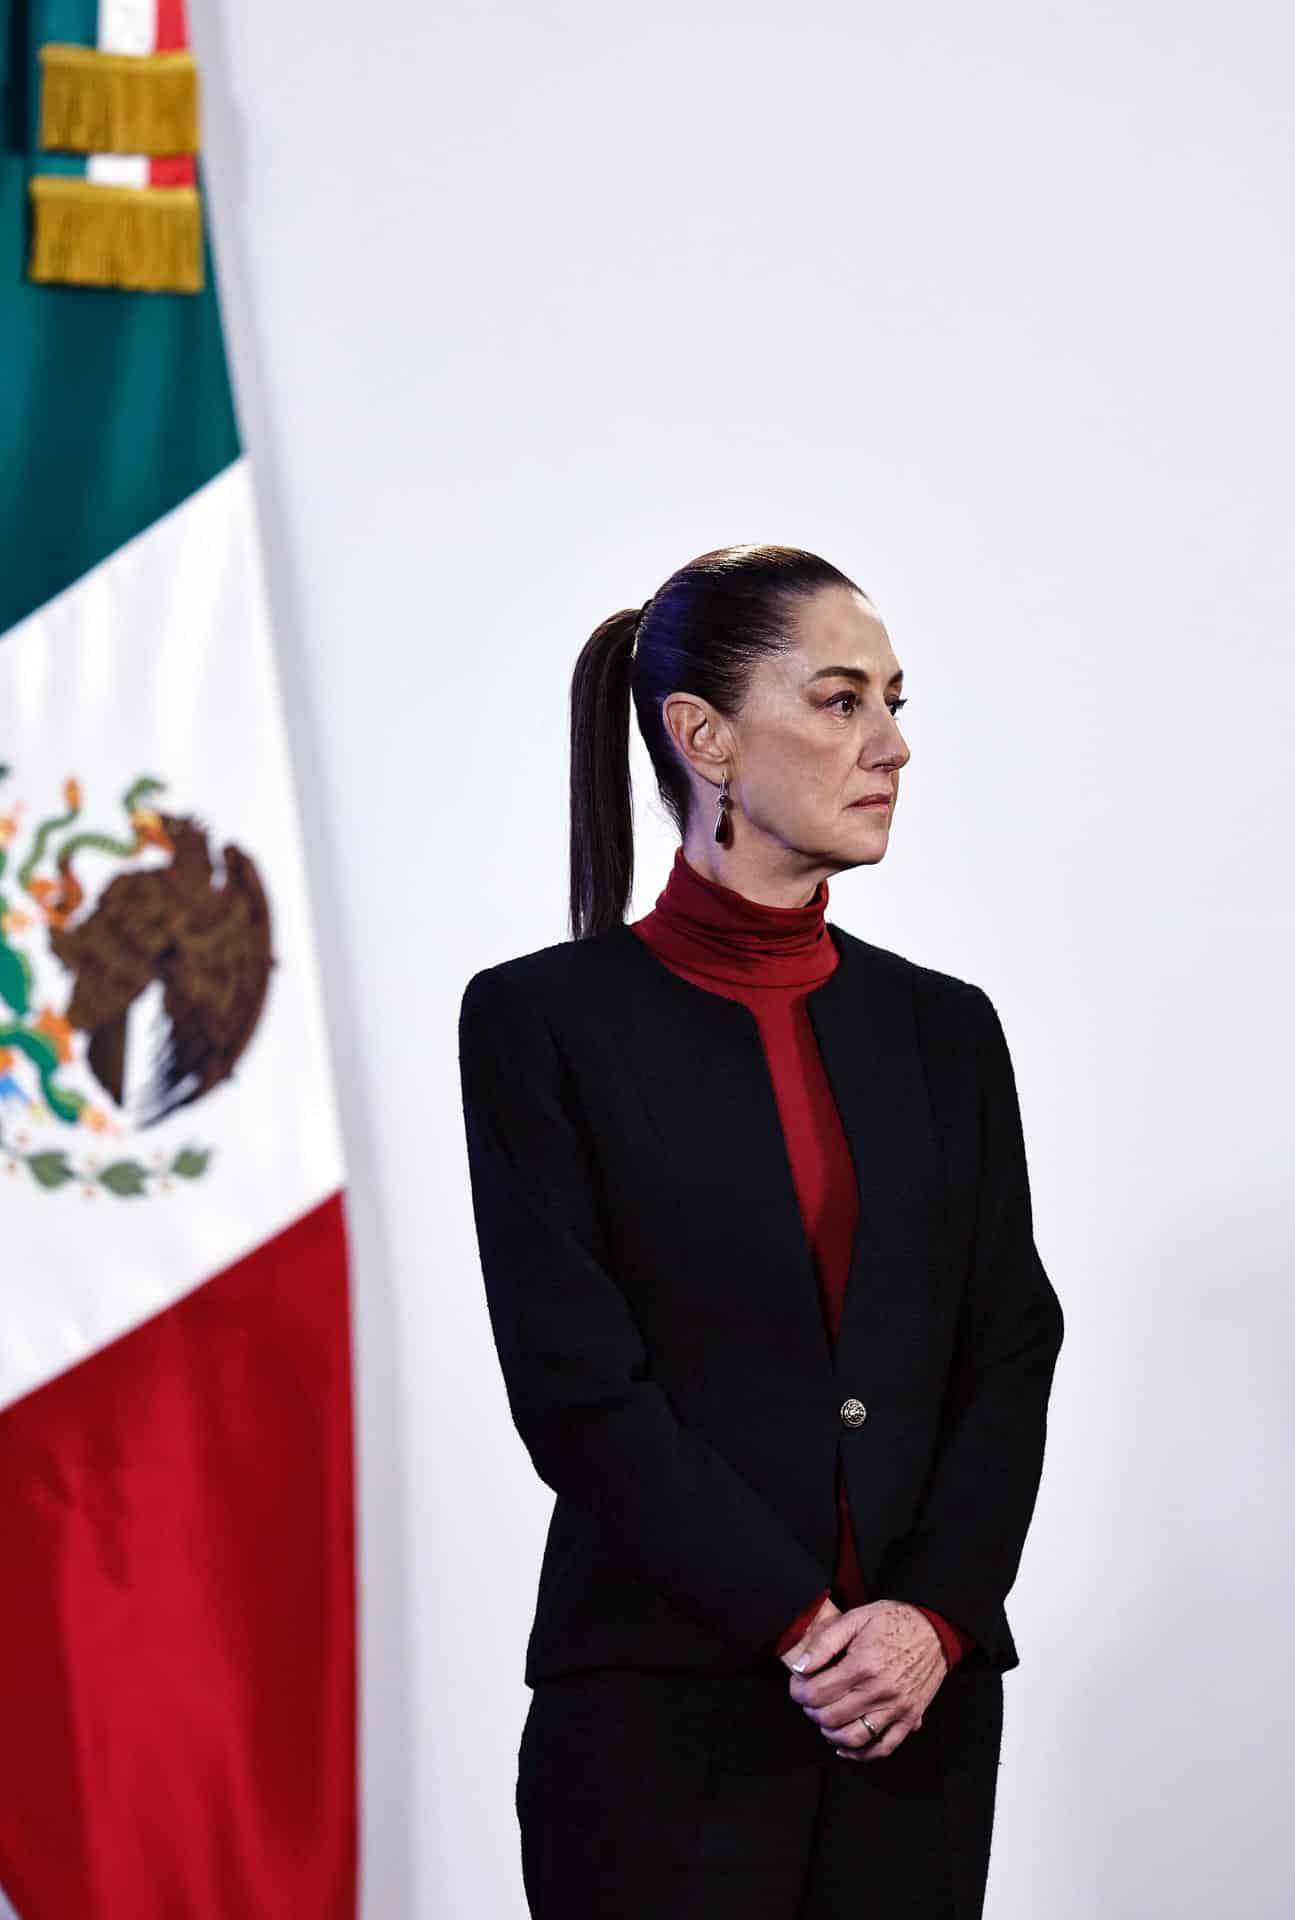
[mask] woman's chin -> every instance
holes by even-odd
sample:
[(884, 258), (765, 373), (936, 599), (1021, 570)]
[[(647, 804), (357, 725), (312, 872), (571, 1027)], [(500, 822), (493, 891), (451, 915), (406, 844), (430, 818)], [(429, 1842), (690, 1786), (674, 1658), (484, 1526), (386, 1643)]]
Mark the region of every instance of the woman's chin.
[(889, 833), (888, 824), (877, 822), (862, 830), (856, 827), (847, 834), (838, 836), (836, 854), (841, 866), (845, 868), (863, 865), (877, 864), (884, 856), (888, 847)]

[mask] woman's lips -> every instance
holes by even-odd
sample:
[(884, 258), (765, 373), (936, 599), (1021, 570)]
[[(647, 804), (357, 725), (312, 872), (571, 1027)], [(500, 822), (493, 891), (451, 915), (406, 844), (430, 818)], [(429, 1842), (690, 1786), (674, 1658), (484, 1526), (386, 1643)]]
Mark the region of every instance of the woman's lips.
[(887, 795), (870, 796), (850, 804), (856, 807), (889, 807), (891, 803), (891, 796)]

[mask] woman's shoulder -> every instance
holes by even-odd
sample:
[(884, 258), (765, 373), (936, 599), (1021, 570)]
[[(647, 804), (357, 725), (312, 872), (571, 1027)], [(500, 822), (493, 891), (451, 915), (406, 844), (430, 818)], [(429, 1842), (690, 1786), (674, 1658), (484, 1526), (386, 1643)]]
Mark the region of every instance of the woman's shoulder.
[(631, 937), (627, 924), (580, 940), (566, 939), (482, 966), (468, 979), (463, 992), (463, 1006), (497, 997), (546, 1004), (555, 1010), (566, 1002), (576, 1006), (602, 996), (623, 973), (623, 945), (626, 937)]
[(964, 1019), (981, 1011), (989, 998), (983, 987), (954, 974), (917, 961), (908, 956), (865, 940), (834, 923), (829, 923), (843, 958), (853, 964), (855, 971), (862, 977), (868, 973), (905, 988), (925, 1007), (937, 1012), (949, 1012)]

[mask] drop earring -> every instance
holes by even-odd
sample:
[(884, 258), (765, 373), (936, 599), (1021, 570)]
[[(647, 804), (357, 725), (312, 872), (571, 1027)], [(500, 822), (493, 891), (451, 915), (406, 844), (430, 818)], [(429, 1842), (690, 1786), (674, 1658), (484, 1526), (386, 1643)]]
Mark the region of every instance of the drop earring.
[(721, 788), (718, 797), (717, 811), (713, 837), (718, 844), (727, 845), (731, 843), (732, 835), (731, 821), (727, 811), (729, 804), (728, 777), (726, 771), (722, 778)]

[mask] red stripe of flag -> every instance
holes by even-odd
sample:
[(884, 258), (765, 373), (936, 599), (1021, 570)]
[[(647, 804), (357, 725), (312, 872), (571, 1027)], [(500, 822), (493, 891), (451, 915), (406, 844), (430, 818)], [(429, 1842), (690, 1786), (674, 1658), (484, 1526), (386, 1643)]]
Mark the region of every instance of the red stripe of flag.
[[(182, 50), (188, 47), (188, 31), (184, 0), (157, 0), (155, 50), (160, 52)], [(189, 155), (151, 157), (149, 169), (150, 184), (156, 186), (196, 185), (196, 170), (193, 157)]]
[(188, 36), (184, 0), (157, 0), (157, 16), (155, 50), (160, 52), (179, 50), (188, 47)]
[(196, 171), (193, 156), (184, 154), (171, 156), (151, 156), (149, 170), (149, 184), (154, 186), (196, 185)]
[(358, 1863), (351, 1387), (345, 1215), (340, 1191), (174, 1304), (0, 1412), (0, 1488), (4, 1569), (0, 1589), (0, 1692), (6, 1715), (0, 1747), (0, 1884), (30, 1920), (231, 1920), (354, 1920)]

